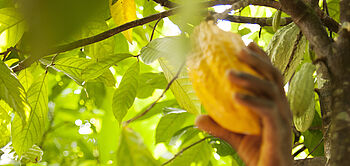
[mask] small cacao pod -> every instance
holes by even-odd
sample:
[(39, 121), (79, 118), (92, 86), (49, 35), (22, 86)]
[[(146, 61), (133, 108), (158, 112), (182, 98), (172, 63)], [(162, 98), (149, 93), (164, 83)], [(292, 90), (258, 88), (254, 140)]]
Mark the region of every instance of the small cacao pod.
[(275, 33), (278, 29), (280, 25), (282, 11), (281, 10), (277, 10), (275, 14), (274, 15), (272, 22), (272, 27), (274, 32), (275, 30)]
[(256, 71), (246, 64), (241, 62), (236, 56), (246, 47), (241, 39), (240, 35), (224, 31), (220, 29), (211, 21), (208, 22), (204, 22), (195, 28), (192, 38), (193, 46), (191, 55), (188, 57), (187, 64), (189, 71), (189, 76), (195, 91), (198, 97), (211, 118), (224, 128), (237, 133), (256, 135), (260, 134), (261, 130), (260, 121), (259, 117), (246, 107), (234, 101), (233, 93), (240, 93), (251, 94), (246, 90), (238, 87), (231, 83), (226, 76), (227, 71), (232, 69), (250, 74), (262, 78)]
[(313, 64), (309, 63), (304, 63), (301, 67), (299, 71), (295, 74), (290, 83), (288, 90), (288, 95), (287, 95), (290, 106), (293, 113), (293, 118), (294, 124), (299, 131), (306, 131), (312, 123), (315, 111), (314, 108), (314, 83), (313, 74), (316, 68)]

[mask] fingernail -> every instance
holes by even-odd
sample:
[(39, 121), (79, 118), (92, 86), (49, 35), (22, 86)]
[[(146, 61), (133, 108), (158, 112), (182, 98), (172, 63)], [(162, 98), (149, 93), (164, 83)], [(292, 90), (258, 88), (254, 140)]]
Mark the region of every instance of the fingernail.
[(230, 77), (235, 76), (239, 73), (237, 71), (233, 69), (228, 69), (230, 70), (227, 70), (225, 74), (226, 74), (227, 77), (232, 78)]
[(247, 97), (247, 95), (241, 94), (242, 93), (237, 93), (236, 92), (235, 97), (242, 99), (248, 98)]
[(232, 70), (228, 70), (227, 74), (226, 72), (228, 78), (231, 79), (237, 78), (241, 78), (242, 79), (247, 78), (248, 75), (246, 73), (242, 72), (241, 72), (234, 70), (230, 69)]
[[(247, 48), (243, 48), (240, 53), (239, 55), (242, 55), (241, 56), (241, 57), (245, 57), (249, 52), (250, 50)], [(239, 56), (239, 57), (240, 57), (240, 56)]]
[(234, 94), (236, 95), (236, 97), (242, 100), (248, 100), (252, 97), (251, 96), (244, 94), (238, 93)]

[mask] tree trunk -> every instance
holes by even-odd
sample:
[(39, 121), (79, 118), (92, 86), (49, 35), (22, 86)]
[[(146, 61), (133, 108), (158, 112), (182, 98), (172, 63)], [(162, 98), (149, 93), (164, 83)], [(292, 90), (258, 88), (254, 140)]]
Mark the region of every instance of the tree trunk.
[(331, 126), (330, 130), (331, 148), (331, 155), (328, 165), (334, 166), (332, 165), (339, 166), (350, 165), (350, 99), (350, 32), (350, 25), (348, 21), (350, 20), (350, 0), (340, 0), (340, 16), (342, 27), (339, 33), (339, 36), (335, 43), (335, 56), (330, 58), (330, 65), (332, 72), (332, 103)]

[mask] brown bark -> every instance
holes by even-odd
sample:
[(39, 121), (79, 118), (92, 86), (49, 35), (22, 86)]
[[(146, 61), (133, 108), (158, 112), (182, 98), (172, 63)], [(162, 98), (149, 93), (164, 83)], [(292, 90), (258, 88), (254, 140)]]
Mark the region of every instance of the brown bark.
[[(314, 9), (307, 5), (302, 0), (282, 0), (280, 1), (285, 12), (291, 15), (294, 21), (300, 28), (309, 41), (314, 46), (318, 59), (318, 79), (320, 83), (319, 93), (323, 119), (325, 139), (325, 155), (327, 159), (327, 165), (337, 166), (350, 165), (350, 160), (348, 156), (350, 156), (350, 101), (349, 103), (350, 95), (350, 66), (348, 65), (350, 62), (350, 26), (347, 26), (350, 19), (350, 0), (342, 0), (340, 6), (341, 19), (343, 26), (339, 33), (339, 36), (335, 43), (331, 42), (326, 33), (319, 20), (316, 19)], [(327, 133), (329, 125), (331, 127)]]
[(350, 0), (341, 0), (340, 3), (340, 18), (343, 26), (340, 31), (339, 36), (335, 44), (335, 56), (331, 58), (330, 65), (333, 72), (332, 93), (333, 104), (332, 107), (331, 121), (332, 121), (330, 130), (331, 140), (331, 157), (328, 165), (350, 165), (350, 118), (350, 85), (349, 87), (350, 79), (350, 65), (349, 67), (350, 59), (350, 28), (349, 24), (350, 18)]
[(295, 160), (294, 162), (294, 166), (320, 166), (325, 165), (326, 161), (327, 160), (323, 157), (318, 157), (316, 158), (311, 158), (300, 160)]

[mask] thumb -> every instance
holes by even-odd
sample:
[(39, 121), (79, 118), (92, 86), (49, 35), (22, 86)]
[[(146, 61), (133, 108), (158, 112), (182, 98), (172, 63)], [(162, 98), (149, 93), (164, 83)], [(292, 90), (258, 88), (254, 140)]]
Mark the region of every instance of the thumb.
[(233, 148), (237, 148), (242, 139), (243, 135), (237, 134), (232, 132), (228, 130), (223, 128), (213, 120), (210, 116), (206, 115), (201, 115), (197, 117), (195, 123), (198, 128), (214, 136), (222, 139), (229, 143)]

